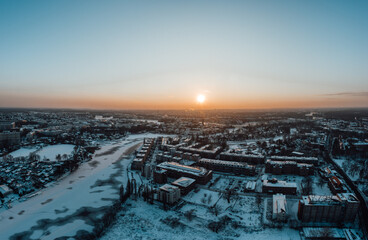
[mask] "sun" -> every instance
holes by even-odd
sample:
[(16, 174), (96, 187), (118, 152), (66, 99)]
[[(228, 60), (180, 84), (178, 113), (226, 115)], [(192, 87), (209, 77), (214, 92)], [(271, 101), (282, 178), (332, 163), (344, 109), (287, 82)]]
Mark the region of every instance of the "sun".
[(197, 102), (201, 104), (205, 102), (206, 98), (203, 94), (199, 94), (197, 97)]

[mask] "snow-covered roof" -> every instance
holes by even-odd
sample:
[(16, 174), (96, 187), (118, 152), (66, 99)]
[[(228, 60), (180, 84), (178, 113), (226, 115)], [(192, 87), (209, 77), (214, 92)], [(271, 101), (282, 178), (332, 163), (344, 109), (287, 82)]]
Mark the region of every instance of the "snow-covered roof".
[(179, 190), (179, 188), (170, 184), (166, 184), (164, 185), (159, 188), (159, 189), (163, 191), (170, 192), (171, 192)]
[(4, 185), (0, 185), (0, 193), (4, 195), (5, 194), (10, 193), (8, 192), (12, 192), (12, 191), (8, 186)]
[(263, 180), (263, 184), (264, 186), (275, 187), (292, 188), (297, 188), (297, 184), (294, 182), (278, 181), (280, 180), (275, 181), (265, 180)]
[(262, 155), (250, 154), (243, 154), (235, 153), (225, 152), (220, 154), (223, 156), (236, 156), (240, 157), (249, 158), (262, 159), (266, 156)]
[(274, 195), (273, 196), (273, 213), (277, 214), (282, 213), (286, 213), (286, 199), (285, 195), (281, 194), (276, 194)]
[(164, 162), (157, 165), (157, 167), (168, 170), (172, 170), (181, 172), (185, 172), (196, 175), (201, 176), (206, 175), (208, 172), (205, 168), (195, 167), (183, 165), (175, 162)]
[(203, 158), (198, 161), (200, 163), (206, 163), (218, 165), (228, 166), (232, 167), (245, 168), (255, 168), (255, 167), (246, 163), (242, 162), (228, 161), (212, 159)]
[(355, 195), (356, 194), (350, 193), (340, 193), (336, 195), (341, 199), (341, 200), (351, 202), (355, 202), (359, 203), (359, 201)]
[(337, 204), (341, 203), (341, 200), (336, 196), (330, 195), (326, 196), (322, 195), (309, 195), (307, 196), (302, 196), (302, 200), (300, 201), (304, 202), (305, 205), (329, 205), (339, 203)]
[(194, 183), (195, 181), (195, 179), (190, 178), (186, 177), (182, 177), (178, 179), (173, 182), (172, 184), (183, 187), (187, 187)]
[(318, 160), (318, 158), (314, 157), (303, 157), (287, 156), (271, 156), (270, 159), (275, 160), (287, 161), (304, 162), (317, 162)]
[(345, 239), (346, 237), (342, 230), (337, 228), (331, 228), (313, 227), (304, 227), (303, 229), (304, 235), (305, 237), (310, 238), (322, 238), (325, 236), (326, 232), (328, 232), (331, 238)]

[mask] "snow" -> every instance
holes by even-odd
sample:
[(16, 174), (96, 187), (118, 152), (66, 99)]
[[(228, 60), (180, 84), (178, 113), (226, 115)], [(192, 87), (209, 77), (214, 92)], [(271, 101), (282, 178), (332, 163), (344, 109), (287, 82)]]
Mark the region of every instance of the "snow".
[(26, 148), (24, 147), (10, 153), (9, 155), (13, 156), (15, 158), (21, 157), (25, 157), (29, 156), (30, 153), (37, 151), (37, 148), (35, 147), (30, 148)]
[(301, 239), (299, 232), (299, 231), (292, 229), (288, 228), (282, 229), (271, 229), (269, 228), (262, 231), (254, 232), (247, 233), (247, 232), (242, 233), (239, 239), (244, 239), (265, 240), (271, 240), (269, 239), (276, 240), (296, 240)]
[[(342, 168), (343, 167), (343, 163), (346, 161), (350, 161), (345, 158), (334, 158), (333, 161)], [(349, 171), (344, 172), (349, 176), (352, 181), (356, 181), (359, 180), (359, 174), (352, 175)]]
[(36, 152), (41, 158), (41, 160), (45, 159), (45, 158), (50, 160), (51, 161), (55, 161), (58, 154), (62, 155), (61, 156), (65, 154), (68, 155), (72, 154), (72, 153), (74, 149), (74, 145), (68, 144), (59, 144), (57, 145), (50, 145), (43, 148)]
[(45, 158), (50, 160), (51, 161), (55, 161), (58, 154), (62, 155), (61, 156), (65, 154), (68, 155), (72, 154), (72, 153), (74, 149), (74, 145), (68, 144), (58, 144), (56, 145), (50, 145), (39, 149), (38, 147), (34, 147), (28, 148), (24, 147), (17, 150), (9, 154), (15, 158), (20, 157), (25, 157), (29, 156), (30, 153), (34, 153), (40, 156), (41, 161)]
[[(91, 162), (82, 164), (76, 171), (57, 182), (48, 188), (42, 190), (32, 198), (18, 204), (7, 210), (0, 213), (0, 230), (2, 239), (18, 236), (29, 239), (38, 239), (40, 235), (45, 236), (50, 232), (52, 232), (50, 239), (66, 236), (75, 236), (77, 232), (83, 230), (89, 232), (93, 230), (93, 225), (101, 221), (102, 213), (114, 203), (119, 197), (119, 190), (120, 184), (126, 182), (127, 174), (124, 173), (132, 159), (123, 154), (133, 147), (137, 147), (142, 143), (143, 138), (157, 136), (150, 134), (141, 134), (137, 135), (132, 135), (115, 143), (106, 145), (97, 151)], [(72, 146), (67, 147), (63, 146), (58, 149), (70, 150)], [(107, 154), (97, 155), (100, 153), (105, 153), (114, 148), (117, 151), (111, 151)], [(98, 164), (89, 164), (94, 161)], [(49, 150), (43, 153), (48, 154)]]
[[(243, 204), (236, 207), (243, 209), (243, 214), (227, 212), (228, 216), (237, 221), (239, 220), (243, 223), (245, 223), (244, 227), (233, 228), (229, 223), (218, 233), (211, 231), (208, 227), (208, 223), (219, 219), (213, 213), (209, 212), (207, 207), (189, 203), (185, 203), (179, 210), (171, 209), (165, 211), (159, 203), (150, 204), (145, 202), (140, 199), (136, 201), (129, 199), (126, 203), (123, 210), (118, 214), (118, 219), (106, 232), (100, 240), (125, 239), (174, 239), (181, 240), (204, 239), (257, 239), (261, 240), (265, 239), (287, 240), (291, 239), (300, 240), (299, 231), (288, 228), (278, 229), (265, 229), (261, 226), (260, 219), (261, 213), (254, 211), (252, 197), (246, 201), (239, 201)], [(178, 226), (171, 226), (163, 221), (168, 218), (174, 218), (178, 219)], [(183, 214), (190, 210), (194, 210), (194, 216), (192, 220), (187, 219)], [(192, 193), (192, 195), (201, 195), (209, 192), (201, 189), (198, 193)], [(201, 197), (192, 196), (198, 199)], [(225, 216), (222, 213), (219, 217)]]

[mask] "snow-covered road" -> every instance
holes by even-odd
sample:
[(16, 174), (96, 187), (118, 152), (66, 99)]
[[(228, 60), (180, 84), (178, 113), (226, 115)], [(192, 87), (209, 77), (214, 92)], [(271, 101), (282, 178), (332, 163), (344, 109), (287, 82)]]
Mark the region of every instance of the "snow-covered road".
[(90, 162), (82, 164), (78, 170), (46, 189), (36, 196), (9, 209), (0, 213), (0, 231), (1, 239), (53, 239), (61, 237), (74, 237), (78, 234), (91, 233), (98, 222), (100, 222), (104, 212), (107, 209), (119, 198), (119, 188), (122, 182), (126, 182), (126, 169), (131, 159), (128, 155), (142, 143), (144, 137), (156, 137), (153, 135), (145, 134), (139, 135), (132, 135), (118, 142), (104, 146), (96, 152), (94, 157)]

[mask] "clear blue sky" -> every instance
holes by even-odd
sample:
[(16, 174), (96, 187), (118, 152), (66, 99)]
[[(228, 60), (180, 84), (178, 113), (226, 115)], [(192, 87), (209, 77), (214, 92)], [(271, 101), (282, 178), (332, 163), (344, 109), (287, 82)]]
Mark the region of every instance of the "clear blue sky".
[(368, 1), (315, 1), (0, 1), (0, 107), (36, 107), (141, 108), (195, 108), (195, 99), (198, 94), (206, 95), (205, 107), (214, 108), (326, 107), (368, 107)]

